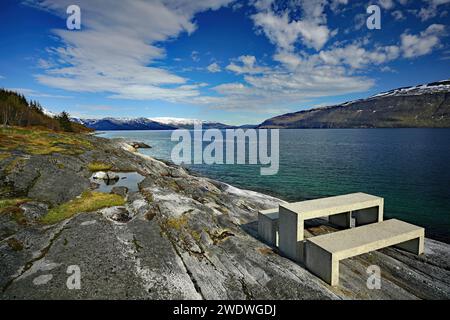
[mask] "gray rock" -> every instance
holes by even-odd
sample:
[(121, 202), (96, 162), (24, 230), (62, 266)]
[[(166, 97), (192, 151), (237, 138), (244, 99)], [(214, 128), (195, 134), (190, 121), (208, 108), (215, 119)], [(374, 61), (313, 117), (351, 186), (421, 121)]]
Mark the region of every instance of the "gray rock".
[(27, 220), (30, 221), (37, 220), (44, 216), (48, 211), (49, 207), (48, 204), (38, 202), (34, 201), (30, 201), (32, 202), (27, 202), (21, 205), (20, 206), (20, 207), (23, 211), (23, 213)]
[(108, 208), (104, 208), (99, 212), (105, 217), (113, 221), (121, 223), (125, 223), (131, 220), (130, 214), (129, 213), (125, 207), (112, 207)]
[(128, 192), (128, 188), (124, 186), (117, 186), (119, 187), (114, 187), (111, 189), (111, 193), (119, 195), (123, 197), (126, 197)]
[(94, 179), (103, 180), (108, 180), (108, 176), (106, 172), (100, 171), (96, 172), (95, 173), (93, 176)]
[[(23, 192), (38, 202), (49, 200), (53, 204), (72, 199), (90, 188), (87, 164), (98, 159), (111, 164), (120, 171), (136, 171), (146, 176), (139, 186), (139, 192), (128, 192), (126, 206), (106, 208), (93, 213), (82, 213), (50, 227), (37, 224), (18, 225), (6, 215), (0, 216), (0, 263), (0, 299), (255, 299), (446, 299), (450, 297), (449, 245), (426, 239), (424, 257), (416, 257), (395, 249), (382, 250), (343, 261), (340, 272), (340, 284), (338, 288), (332, 288), (300, 266), (278, 254), (276, 249), (261, 243), (257, 237), (257, 211), (277, 206), (282, 201), (263, 194), (238, 189), (216, 181), (191, 175), (183, 169), (134, 152), (123, 150), (125, 144), (96, 137), (88, 137), (96, 148), (76, 157), (50, 156), (31, 156), (19, 167), (0, 179), (12, 184), (13, 192)], [(366, 267), (377, 263), (382, 269), (382, 290), (369, 290), (366, 285)], [(81, 290), (66, 290), (67, 267), (71, 265), (79, 265), (82, 275)], [(13, 251), (7, 242), (11, 234), (24, 245), (23, 251)], [(53, 157), (65, 165), (63, 170), (52, 161)], [(323, 232), (334, 231), (326, 226), (320, 228)], [(30, 217), (40, 215), (40, 210), (30, 213)]]

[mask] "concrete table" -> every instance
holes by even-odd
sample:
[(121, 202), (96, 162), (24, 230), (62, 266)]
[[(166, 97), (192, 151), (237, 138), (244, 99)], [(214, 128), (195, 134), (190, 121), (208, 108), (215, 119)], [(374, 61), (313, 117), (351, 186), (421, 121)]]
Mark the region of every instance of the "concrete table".
[(356, 226), (383, 221), (383, 213), (384, 199), (379, 197), (363, 193), (354, 193), (345, 195), (305, 201), (295, 203), (283, 204), (279, 205), (279, 250), (286, 256), (296, 261), (304, 262), (304, 221), (310, 219), (318, 218), (328, 216), (330, 222), (339, 226), (348, 228), (351, 226), (352, 212), (355, 217), (355, 224)]

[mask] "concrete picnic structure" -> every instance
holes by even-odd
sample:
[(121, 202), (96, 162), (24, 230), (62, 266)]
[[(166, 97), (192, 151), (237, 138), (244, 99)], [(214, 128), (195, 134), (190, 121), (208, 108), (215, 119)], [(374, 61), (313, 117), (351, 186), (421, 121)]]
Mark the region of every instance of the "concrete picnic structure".
[(394, 245), (405, 250), (418, 255), (423, 253), (424, 249), (424, 229), (396, 219), (392, 219), (377, 223), (371, 224), (360, 227), (310, 238), (306, 242), (306, 257), (305, 261), (307, 269), (318, 276), (326, 282), (334, 286), (338, 284), (339, 278), (339, 261), (348, 258)]
[[(423, 253), (424, 229), (395, 219), (383, 221), (384, 205), (384, 198), (362, 193), (355, 193), (345, 195), (285, 204), (280, 204), (278, 208), (260, 211), (258, 215), (258, 234), (268, 244), (279, 248), (281, 253), (292, 260), (302, 263), (313, 273), (332, 285), (338, 285), (339, 265), (340, 260), (386, 247), (396, 245), (408, 251), (418, 254)], [(325, 235), (304, 239), (304, 224), (305, 220), (318, 218), (327, 217), (330, 223), (339, 227), (349, 229)]]

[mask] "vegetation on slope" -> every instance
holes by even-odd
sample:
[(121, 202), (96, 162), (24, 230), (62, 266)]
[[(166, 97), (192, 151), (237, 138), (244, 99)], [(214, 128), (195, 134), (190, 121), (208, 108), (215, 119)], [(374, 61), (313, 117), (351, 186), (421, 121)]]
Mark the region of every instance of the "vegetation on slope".
[(21, 151), (25, 153), (37, 155), (43, 155), (55, 153), (74, 155), (83, 153), (85, 151), (93, 148), (92, 144), (82, 135), (74, 133), (60, 132), (56, 132), (43, 128), (30, 128), (8, 127), (6, 128), (0, 128), (0, 158), (6, 158), (13, 152)]
[(87, 132), (91, 130), (79, 124), (70, 121), (68, 113), (64, 112), (57, 116), (53, 117), (46, 115), (43, 108), (38, 101), (29, 101), (22, 95), (15, 92), (3, 89), (0, 89), (0, 124), (4, 127), (10, 126), (33, 127), (41, 127), (56, 131), (77, 132)]
[(115, 206), (121, 206), (125, 204), (125, 200), (122, 196), (115, 194), (109, 194), (98, 192), (86, 191), (79, 197), (51, 209), (45, 216), (41, 218), (41, 222), (45, 224), (53, 224), (69, 218), (78, 213), (85, 212), (92, 212), (103, 208)]

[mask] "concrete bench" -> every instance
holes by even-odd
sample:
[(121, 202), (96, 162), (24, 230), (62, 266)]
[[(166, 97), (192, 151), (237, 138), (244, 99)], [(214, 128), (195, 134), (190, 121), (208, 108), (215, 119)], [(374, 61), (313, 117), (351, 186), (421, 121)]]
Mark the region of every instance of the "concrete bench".
[(278, 207), (273, 209), (263, 210), (258, 212), (258, 233), (261, 238), (268, 244), (272, 246), (278, 246), (278, 227), (279, 211)]
[(286, 256), (296, 261), (304, 262), (304, 222), (305, 220), (329, 216), (329, 221), (336, 225), (347, 228), (351, 226), (352, 215), (355, 215), (356, 226), (383, 221), (383, 215), (384, 199), (379, 197), (363, 193), (355, 193), (351, 194), (286, 204), (280, 204), (279, 209), (279, 250)]
[(339, 261), (348, 258), (391, 246), (395, 246), (418, 255), (423, 253), (424, 249), (424, 229), (420, 227), (395, 219), (391, 219), (379, 223), (371, 224), (360, 227), (336, 232), (307, 239), (305, 245), (305, 260), (306, 268), (329, 284), (333, 286), (337, 285), (339, 281)]

